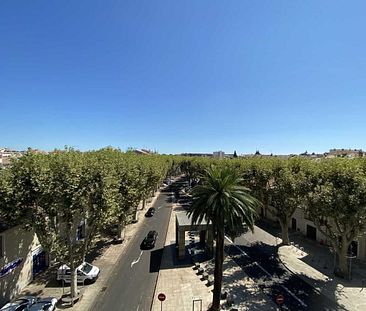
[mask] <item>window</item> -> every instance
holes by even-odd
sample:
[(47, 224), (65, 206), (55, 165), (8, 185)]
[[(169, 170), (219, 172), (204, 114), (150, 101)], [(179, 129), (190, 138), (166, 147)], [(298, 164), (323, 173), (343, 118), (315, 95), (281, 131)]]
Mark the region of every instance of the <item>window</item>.
[(85, 237), (85, 221), (81, 221), (78, 227), (77, 226), (76, 235), (76, 240), (79, 241), (84, 239)]

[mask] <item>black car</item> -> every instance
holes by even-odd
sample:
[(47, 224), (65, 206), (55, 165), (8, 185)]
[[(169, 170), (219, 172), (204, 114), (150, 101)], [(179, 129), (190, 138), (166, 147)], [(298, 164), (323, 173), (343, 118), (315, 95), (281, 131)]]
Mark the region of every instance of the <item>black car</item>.
[(155, 212), (155, 208), (149, 208), (147, 212), (145, 214), (146, 217), (152, 217), (153, 216)]
[(156, 245), (155, 244), (158, 234), (156, 231), (149, 231), (149, 232), (145, 238), (142, 243), (142, 247), (145, 248), (152, 248)]

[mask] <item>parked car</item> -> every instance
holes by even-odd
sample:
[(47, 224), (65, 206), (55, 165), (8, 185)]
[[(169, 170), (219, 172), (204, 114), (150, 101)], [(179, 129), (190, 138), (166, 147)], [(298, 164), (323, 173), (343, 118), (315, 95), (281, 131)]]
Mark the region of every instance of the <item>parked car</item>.
[(153, 216), (155, 212), (155, 208), (149, 208), (147, 212), (145, 214), (146, 217), (152, 217)]
[(58, 301), (57, 298), (53, 297), (48, 297), (46, 298), (42, 298), (39, 300), (29, 308), (29, 311), (51, 311), (55, 310), (57, 301)]
[(37, 300), (37, 298), (33, 296), (24, 296), (12, 300), (12, 301), (3, 306), (0, 310), (3, 311), (17, 311), (28, 310), (30, 306), (34, 304)]
[(149, 231), (149, 232), (145, 238), (144, 239), (142, 243), (143, 248), (152, 248), (156, 245), (155, 244), (158, 234), (156, 231)]
[[(85, 283), (83, 282), (89, 283), (93, 282), (98, 278), (100, 270), (99, 268), (90, 264), (86, 262), (84, 262), (79, 266), (77, 268), (77, 282), (80, 283)], [(63, 266), (60, 266), (57, 272), (57, 278), (58, 282), (63, 280), (66, 284), (71, 282), (71, 272), (70, 268), (66, 265), (61, 265)]]

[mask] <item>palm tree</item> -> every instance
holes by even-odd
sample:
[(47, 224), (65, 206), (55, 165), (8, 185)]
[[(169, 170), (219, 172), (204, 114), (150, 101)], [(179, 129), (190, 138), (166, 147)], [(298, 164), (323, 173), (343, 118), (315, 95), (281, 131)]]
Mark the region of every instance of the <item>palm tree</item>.
[(232, 232), (235, 230), (243, 231), (243, 227), (248, 227), (252, 232), (254, 228), (254, 218), (256, 214), (255, 209), (260, 206), (260, 202), (248, 193), (249, 189), (242, 186), (242, 180), (236, 171), (230, 168), (224, 167), (212, 167), (204, 172), (206, 173), (202, 177), (202, 183), (193, 188), (192, 193), (193, 203), (192, 208), (188, 214), (192, 219), (192, 223), (199, 223), (205, 220), (212, 225), (216, 243), (214, 281), (213, 300), (211, 310), (215, 311), (220, 309), (220, 304), (222, 281), (224, 250), (224, 241), (225, 227)]

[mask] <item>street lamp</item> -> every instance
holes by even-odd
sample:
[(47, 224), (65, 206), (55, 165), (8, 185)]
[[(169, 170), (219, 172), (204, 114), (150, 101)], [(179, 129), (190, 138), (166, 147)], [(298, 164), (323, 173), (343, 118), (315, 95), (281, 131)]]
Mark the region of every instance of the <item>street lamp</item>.
[(331, 253), (334, 253), (334, 259), (333, 268), (333, 272), (335, 271), (336, 267), (336, 251), (334, 247), (329, 247)]
[(351, 268), (352, 266), (352, 259), (356, 258), (356, 257), (352, 252), (349, 254), (347, 254), (346, 258), (350, 260), (349, 269), (349, 280), (352, 280)]

